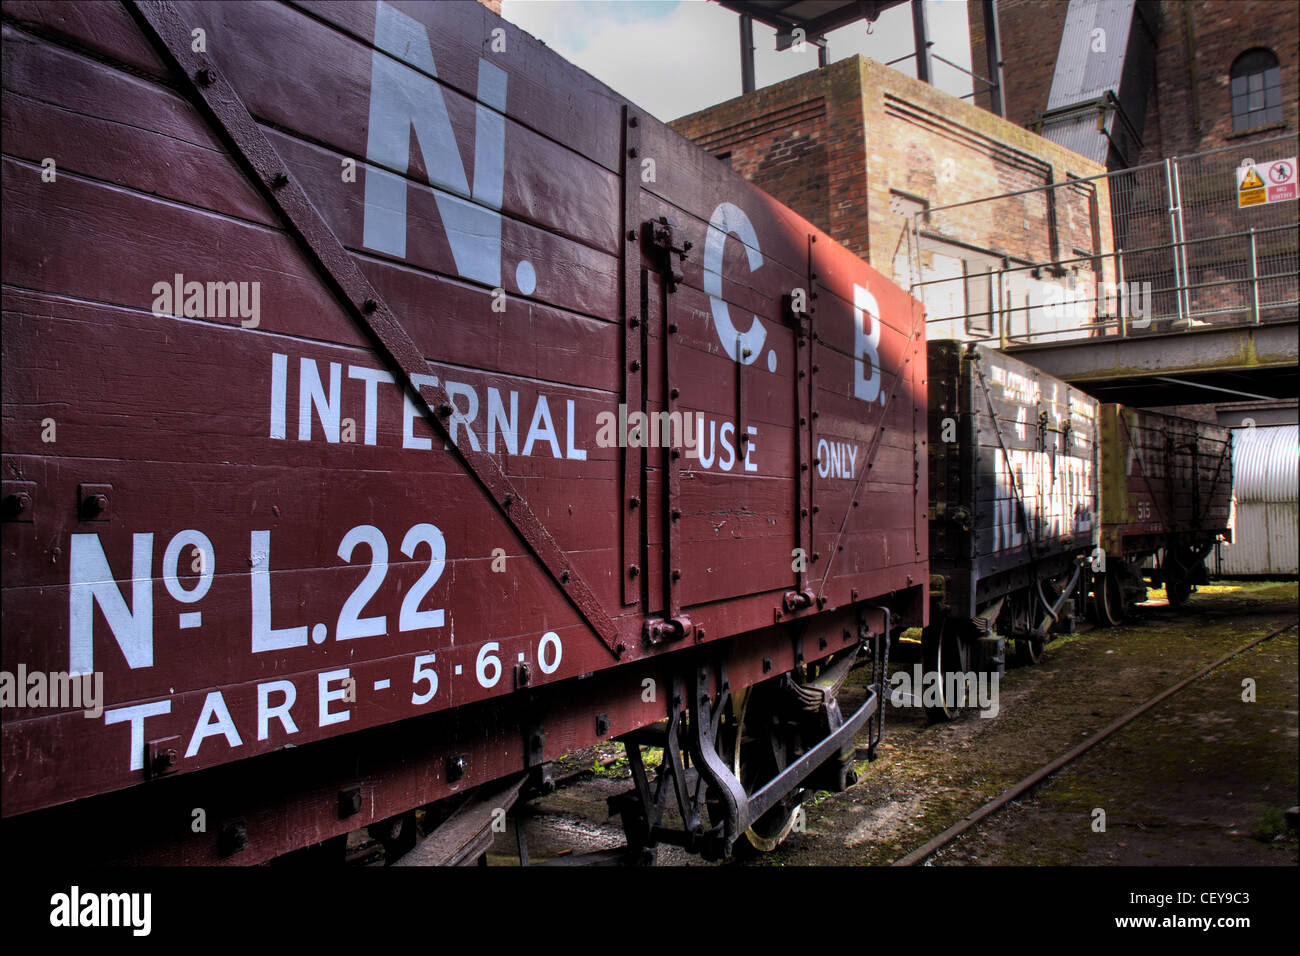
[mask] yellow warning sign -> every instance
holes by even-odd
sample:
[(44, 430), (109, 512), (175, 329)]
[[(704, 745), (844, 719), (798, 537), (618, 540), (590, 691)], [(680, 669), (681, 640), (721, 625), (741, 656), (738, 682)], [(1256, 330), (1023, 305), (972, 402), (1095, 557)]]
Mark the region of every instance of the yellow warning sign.
[(1264, 185), (1264, 179), (1260, 178), (1260, 172), (1252, 165), (1239, 166), (1235, 173), (1238, 180), (1236, 184), (1236, 207), (1241, 208), (1245, 206), (1260, 206), (1269, 201), (1269, 194)]
[(1265, 204), (1267, 200), (1267, 191), (1263, 181), (1254, 165), (1250, 165), (1238, 169), (1237, 173), (1239, 181), (1239, 208), (1259, 204)]

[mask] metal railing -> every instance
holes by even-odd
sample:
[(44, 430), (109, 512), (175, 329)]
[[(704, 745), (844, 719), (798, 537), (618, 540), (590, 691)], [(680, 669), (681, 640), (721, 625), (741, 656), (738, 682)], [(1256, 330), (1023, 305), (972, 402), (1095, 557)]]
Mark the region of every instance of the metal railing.
[(911, 215), (906, 239), (912, 294), (926, 302), (931, 336), (1011, 344), (1112, 336), (1126, 337), (1208, 325), (1246, 324), (1295, 319), (1300, 311), (1300, 229), (1297, 225), (1297, 200), (1239, 207), (1236, 169), (1245, 158), (1260, 162), (1297, 156), (1297, 136), (1293, 133), (1094, 176), (1040, 185), (999, 195), (922, 209)]

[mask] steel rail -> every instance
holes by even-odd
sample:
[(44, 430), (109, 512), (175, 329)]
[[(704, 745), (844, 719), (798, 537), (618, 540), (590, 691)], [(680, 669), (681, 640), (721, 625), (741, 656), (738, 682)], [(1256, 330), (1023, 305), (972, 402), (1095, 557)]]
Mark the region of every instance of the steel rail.
[(1233, 658), (1258, 645), (1298, 626), (1295, 622), (1282, 626), (1231, 651), (1195, 673), (1146, 701), (1063, 755), (1046, 764), (932, 839), (917, 849), (894, 861), (893, 866), (909, 866), (921, 863), (969, 829), (1106, 739), (1144, 713)]

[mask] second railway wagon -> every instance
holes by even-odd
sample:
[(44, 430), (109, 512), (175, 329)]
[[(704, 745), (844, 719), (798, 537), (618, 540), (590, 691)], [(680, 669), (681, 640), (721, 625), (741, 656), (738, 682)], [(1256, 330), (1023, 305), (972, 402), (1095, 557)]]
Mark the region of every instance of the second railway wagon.
[(1207, 581), (1204, 560), (1218, 540), (1231, 541), (1232, 449), (1229, 429), (1217, 425), (1114, 404), (1104, 404), (1100, 412), (1103, 460), (1101, 545), (1105, 552), (1105, 573), (1093, 582), (1098, 619), (1113, 625), (1122, 622), (1129, 606), (1146, 600), (1147, 586), (1164, 587), (1171, 607), (1182, 607), (1195, 585)]
[(1052, 626), (1073, 614), (1071, 599), (1087, 573), (1085, 565), (1095, 547), (1098, 488), (1097, 402), (1093, 397), (1025, 363), (986, 346), (942, 340), (929, 342), (931, 621), (922, 638), (927, 671), (941, 676), (946, 690), (939, 705), (927, 708), (932, 718), (953, 718), (961, 708), (947, 676), (1003, 668), (1008, 639), (1026, 661), (1037, 662)]
[[(415, 809), (458, 795), (489, 809), (545, 782), (548, 763), (563, 753), (658, 724), (684, 825), (672, 834), (643, 780), (623, 809), (634, 843), (672, 839), (716, 857), (746, 833), (779, 838), (807, 774), (839, 762), (869, 720), (878, 739), (885, 634), (925, 623), (928, 564), (924, 320), (918, 304), (815, 227), (477, 3), (4, 3), (3, 670), (27, 677), (0, 733), (6, 838), (82, 860), (252, 864), (371, 825), (393, 835)], [(860, 657), (876, 668), (865, 704), (841, 715), (834, 691)], [(1054, 417), (1050, 449), (1074, 456)]]

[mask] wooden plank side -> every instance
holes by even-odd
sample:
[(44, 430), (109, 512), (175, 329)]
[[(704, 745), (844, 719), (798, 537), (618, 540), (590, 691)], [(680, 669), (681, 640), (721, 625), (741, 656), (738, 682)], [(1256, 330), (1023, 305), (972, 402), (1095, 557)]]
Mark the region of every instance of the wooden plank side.
[[(421, 25), (386, 4), (350, 7), (373, 24), (376, 16), (393, 17), (394, 52), (383, 52), (296, 9), (278, 4), (178, 3), (184, 22), (207, 30), (209, 53), (238, 91), (250, 112), (264, 124), (337, 153), (327, 181), (308, 191), (317, 202), (323, 189), (342, 189), (341, 160), (348, 157), (391, 169), (418, 184), (430, 183), (469, 202), (502, 211), (506, 216), (611, 253), (618, 249), (617, 214), (619, 197), (616, 173), (593, 162), (589, 149), (609, 155), (617, 146), (618, 118), (611, 102), (591, 114), (577, 143), (542, 136), (512, 118), (557, 105), (520, 102), (519, 92), (530, 88), (524, 76), (481, 47), (472, 53), (463, 44), (433, 57), (433, 68), (423, 67), (425, 43), (444, 43), (447, 37)], [(478, 95), (490, 86), (504, 99), (503, 151), (506, 161), (480, 159), (489, 148), (491, 120), (480, 115), (491, 106)], [(444, 74), (476, 76), (467, 94), (438, 81)], [(411, 147), (387, 161), (387, 136), (396, 136)], [(464, 25), (477, 12), (467, 9), (436, 15)], [(373, 169), (359, 170), (349, 191), (363, 193)], [(391, 77), (392, 97), (375, 93), (374, 76)], [(487, 53), (484, 63), (494, 81), (478, 80), (480, 53)]]
[[(616, 129), (623, 99), (598, 80), (557, 55), (542, 42), (506, 20), (496, 17), (474, 0), (428, 3), (397, 0), (385, 4), (424, 28), (440, 81), (470, 98), (478, 92), (478, 60), (482, 58), (510, 74), (509, 113), (530, 128), (616, 173), (619, 169), (618, 140), (607, 135)], [(295, 0), (295, 6), (373, 47), (376, 10), (371, 4), (347, 4), (321, 0)]]
[[(3, 663), (53, 671), (88, 662), (105, 674), (108, 712), (89, 722), (73, 710), (24, 712), (3, 728), (5, 815), (146, 780), (141, 741), (181, 737), (183, 773), (515, 691), (519, 663), (542, 685), (579, 677), (615, 663), (488, 494), (422, 416), (288, 232), (115, 4), (67, 16), (9, 2), (20, 24), (6, 23), (3, 434), (7, 475), (37, 485), (35, 521), (4, 524)], [(623, 453), (601, 436), (624, 391), (625, 340), (619, 99), (538, 44), (477, 7), (185, 4), (180, 9), (204, 30), (216, 70), (245, 96), (288, 172), (400, 320), (448, 396), (451, 442), (488, 449), (608, 614), (623, 608)], [(629, 660), (661, 652), (641, 644), (641, 613), (660, 610), (666, 569), (685, 558), (674, 597), (716, 639), (769, 627), (783, 592), (795, 586), (803, 442), (863, 442), (869, 467), (825, 488), (812, 546), (824, 554), (813, 576), (833, 602), (873, 599), (924, 580), (924, 412), (924, 338), (913, 301), (820, 235), (835, 264), (819, 287), (816, 426), (800, 413), (800, 348), (785, 296), (812, 284), (806, 254), (812, 227), (649, 118), (643, 129), (660, 173), (628, 208), (642, 220), (673, 214), (691, 248), (661, 326), (646, 324), (644, 410), (700, 413), (708, 435), (701, 457), (679, 461), (647, 451), (644, 568), (652, 601), (616, 622)], [(398, 12), (411, 41), (429, 42), (437, 71), (405, 70), (448, 111), (442, 151), (412, 136), (398, 253), (366, 232), (368, 168), (349, 181), (346, 160), (367, 154), (374, 64), (397, 62), (372, 48), (375, 19)], [(156, 287), (175, 278), (247, 284), (261, 291), (259, 315), (158, 314)], [(77, 509), (83, 482), (110, 485), (105, 521)], [(872, 329), (855, 313), (855, 285), (873, 288), (883, 309)], [(754, 427), (753, 453), (721, 455), (724, 425), (734, 439)], [(54, 184), (40, 182), (45, 151), (72, 154)], [(854, 381), (877, 374), (886, 402), (863, 400)], [(732, 334), (752, 328), (754, 351), (740, 364)], [(497, 159), (502, 165), (500, 198), (484, 185)], [(499, 63), (489, 45), (498, 27), (508, 43)], [(500, 122), (499, 156), (484, 132)], [(859, 339), (881, 337), (870, 360)], [(503, 113), (494, 69), (505, 73)], [(458, 163), (464, 187), (443, 174)], [(499, 226), (499, 244), (476, 244)]]
[[(55, 158), (57, 173), (74, 173), (270, 226), (276, 224), (263, 199), (231, 163), (227, 153), (192, 106), (170, 90), (76, 52), (50, 47), (45, 41), (5, 24), (3, 38), (5, 49), (3, 120), (5, 152), (39, 166), (45, 158)], [(140, 162), (140, 156), (170, 156), (171, 162)], [(137, 125), (141, 116), (157, 117), (154, 129)]]

